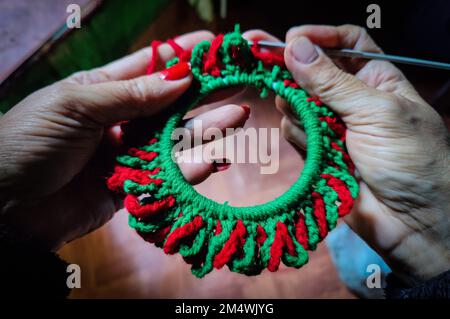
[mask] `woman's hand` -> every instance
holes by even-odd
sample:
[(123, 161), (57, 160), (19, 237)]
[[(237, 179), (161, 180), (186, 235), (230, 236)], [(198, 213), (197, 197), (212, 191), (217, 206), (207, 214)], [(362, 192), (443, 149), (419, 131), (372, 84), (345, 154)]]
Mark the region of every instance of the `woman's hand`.
[[(64, 80), (33, 93), (0, 118), (0, 222), (12, 223), (24, 231), (32, 234), (49, 249), (55, 250), (65, 243), (101, 226), (110, 219), (119, 207), (117, 199), (106, 187), (106, 177), (111, 173), (117, 141), (118, 122), (155, 114), (176, 100), (190, 86), (191, 76), (187, 73), (183, 78), (175, 80), (162, 80), (159, 73), (144, 75), (151, 56), (151, 48), (146, 48), (131, 55), (100, 68), (75, 74)], [(248, 117), (247, 109), (234, 105), (227, 106), (199, 115), (205, 129), (212, 125), (220, 129), (242, 126)], [(180, 166), (185, 177), (191, 183), (199, 183), (216, 170), (213, 164), (195, 163)], [(191, 48), (200, 41), (213, 38), (212, 33), (199, 31), (178, 37), (176, 42), (185, 49)], [(157, 69), (162, 69), (164, 62), (174, 57), (174, 53), (169, 45), (161, 45), (158, 50), (160, 64)]]
[[(393, 64), (383, 61), (342, 58), (331, 60), (320, 48), (347, 48), (372, 52), (382, 52), (362, 27), (347, 25), (337, 27), (308, 25), (291, 29), (286, 36), (287, 46), (284, 53), (286, 65), (299, 85), (337, 112), (348, 128), (346, 141), (348, 150), (359, 174), (361, 190), (352, 213), (346, 219), (349, 225), (368, 243), (381, 254), (393, 269), (406, 280), (412, 281), (428, 279), (450, 268), (450, 143), (448, 131), (439, 115), (420, 97), (411, 84)], [(304, 149), (307, 138), (295, 119), (289, 106), (282, 99), (277, 99), (277, 106), (285, 115), (282, 124), (284, 135), (296, 146)], [(255, 31), (246, 37), (272, 37)]]

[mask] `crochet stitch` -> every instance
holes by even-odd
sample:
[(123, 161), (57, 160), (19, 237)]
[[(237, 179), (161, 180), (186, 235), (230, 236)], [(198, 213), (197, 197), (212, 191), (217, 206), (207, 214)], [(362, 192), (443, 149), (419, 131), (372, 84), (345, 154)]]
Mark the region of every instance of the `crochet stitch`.
[[(217, 36), (212, 42), (204, 41), (196, 45), (191, 52), (182, 50), (173, 40), (168, 43), (175, 49), (177, 57), (166, 65), (171, 66), (181, 61), (190, 62), (194, 80), (189, 91), (166, 116), (163, 121), (137, 123), (132, 121), (123, 125), (123, 140), (132, 145), (125, 154), (118, 157), (114, 173), (108, 180), (108, 186), (111, 190), (125, 194), (124, 205), (130, 214), (129, 223), (145, 240), (162, 248), (166, 254), (180, 253), (188, 264), (192, 264), (192, 274), (202, 278), (214, 268), (219, 269), (226, 265), (232, 271), (249, 275), (259, 274), (262, 270), (277, 271), (281, 261), (287, 266), (299, 268), (309, 260), (307, 250), (314, 250), (319, 242), (336, 226), (338, 217), (348, 214), (358, 193), (358, 185), (353, 175), (354, 167), (345, 147), (345, 124), (316, 97), (311, 97), (294, 82), (281, 57), (272, 53), (261, 52), (256, 42), (251, 48), (236, 27), (234, 32)], [(285, 194), (265, 204), (247, 207), (236, 207), (218, 203), (199, 194), (184, 178), (172, 154), (173, 145), (172, 132), (180, 123), (187, 111), (194, 107), (208, 94), (218, 89), (238, 85), (253, 86), (259, 89), (263, 98), (271, 90), (291, 104), (307, 135), (307, 156), (304, 168), (298, 179)], [(149, 73), (153, 72), (158, 42), (154, 42), (152, 46), (154, 55), (148, 69)], [(147, 143), (142, 143), (143, 131), (135, 130), (137, 126), (145, 127)], [(158, 126), (159, 122), (164, 124), (148, 137), (149, 126)]]

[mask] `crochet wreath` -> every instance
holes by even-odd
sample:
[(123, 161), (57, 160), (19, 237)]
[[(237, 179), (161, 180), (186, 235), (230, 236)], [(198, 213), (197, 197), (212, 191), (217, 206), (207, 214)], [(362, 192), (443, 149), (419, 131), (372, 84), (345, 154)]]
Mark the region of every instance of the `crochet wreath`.
[[(234, 32), (217, 36), (212, 42), (204, 41), (196, 45), (191, 52), (185, 51), (172, 40), (167, 41), (175, 50), (177, 57), (166, 65), (170, 66), (182, 61), (190, 61), (194, 81), (188, 92), (159, 120), (150, 120), (131, 121), (122, 125), (124, 143), (130, 146), (125, 155), (118, 156), (114, 174), (107, 181), (109, 189), (125, 194), (124, 205), (129, 213), (129, 223), (145, 240), (162, 248), (166, 254), (180, 253), (186, 262), (192, 265), (192, 274), (202, 278), (214, 268), (221, 269), (225, 264), (232, 271), (249, 275), (257, 275), (266, 267), (269, 271), (277, 271), (282, 260), (286, 266), (299, 268), (309, 260), (307, 250), (314, 250), (319, 242), (335, 227), (338, 218), (349, 213), (358, 194), (358, 185), (353, 175), (354, 167), (345, 147), (345, 127), (342, 121), (316, 97), (310, 97), (293, 82), (291, 74), (284, 67), (283, 57), (269, 52), (262, 52), (256, 43), (250, 47), (237, 28)], [(278, 198), (261, 205), (246, 207), (236, 207), (218, 203), (199, 194), (184, 178), (172, 154), (174, 143), (172, 133), (182, 120), (187, 111), (196, 106), (205, 96), (218, 89), (238, 85), (253, 86), (259, 89), (262, 97), (266, 97), (270, 89), (290, 103), (303, 126), (307, 136), (307, 156), (303, 171), (291, 188)], [(153, 72), (159, 41), (152, 44), (154, 54), (148, 72)]]

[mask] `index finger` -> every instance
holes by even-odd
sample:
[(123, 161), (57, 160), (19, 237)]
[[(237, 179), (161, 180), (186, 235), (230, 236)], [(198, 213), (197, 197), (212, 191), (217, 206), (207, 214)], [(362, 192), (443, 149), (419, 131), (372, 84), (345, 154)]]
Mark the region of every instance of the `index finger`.
[[(152, 58), (152, 50), (149, 46), (136, 52), (98, 68), (87, 71), (78, 72), (70, 76), (67, 80), (81, 84), (91, 84), (112, 81), (126, 80), (138, 77), (146, 74), (146, 69)], [(198, 43), (204, 40), (211, 40), (214, 36), (210, 31), (197, 31), (184, 34), (176, 38), (175, 42), (185, 50), (192, 49)], [(163, 68), (166, 62), (175, 57), (175, 51), (170, 45), (164, 43), (157, 48), (159, 63), (158, 67)]]
[[(381, 48), (377, 45), (364, 28), (354, 25), (329, 26), (327, 25), (305, 25), (292, 28), (286, 33), (286, 42), (289, 42), (298, 37), (303, 36), (309, 38), (311, 42), (323, 48), (344, 48), (377, 53), (382, 53)], [(338, 58), (333, 58), (334, 62), (343, 69), (354, 74), (367, 64), (367, 60), (360, 59)]]
[(300, 36), (306, 36), (315, 44), (324, 48), (345, 48), (371, 52), (383, 53), (382, 51), (370, 36), (365, 29), (359, 26), (353, 25), (330, 26), (326, 25), (302, 25), (304, 26), (294, 27), (289, 30), (286, 35), (286, 42), (289, 42)]

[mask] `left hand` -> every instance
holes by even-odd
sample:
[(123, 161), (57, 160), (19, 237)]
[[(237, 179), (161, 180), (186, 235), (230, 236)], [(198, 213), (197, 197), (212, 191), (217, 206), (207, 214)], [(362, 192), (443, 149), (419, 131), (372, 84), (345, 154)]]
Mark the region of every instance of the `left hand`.
[[(189, 73), (184, 78), (170, 81), (161, 79), (160, 74), (145, 75), (147, 65), (152, 57), (150, 48), (146, 48), (124, 58), (97, 69), (76, 73), (68, 78), (35, 92), (15, 106), (0, 119), (0, 222), (12, 224), (35, 237), (48, 249), (56, 250), (65, 243), (81, 236), (99, 227), (109, 220), (119, 208), (118, 200), (106, 187), (106, 177), (111, 173), (117, 144), (117, 122), (153, 115), (176, 100), (189, 86), (192, 79)], [(228, 105), (200, 115), (204, 130), (213, 125), (219, 129), (242, 126), (248, 115), (245, 108), (234, 105)], [(199, 183), (216, 170), (213, 163), (193, 163), (180, 166), (186, 180), (192, 183)], [(191, 48), (200, 41), (212, 39), (214, 35), (204, 30), (183, 35), (177, 38), (177, 43), (185, 49)], [(174, 57), (174, 52), (168, 44), (159, 46), (159, 70), (165, 62)]]

